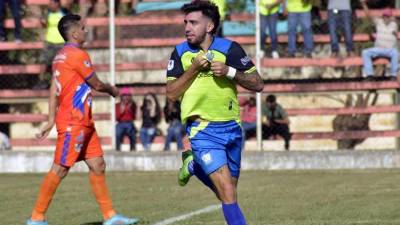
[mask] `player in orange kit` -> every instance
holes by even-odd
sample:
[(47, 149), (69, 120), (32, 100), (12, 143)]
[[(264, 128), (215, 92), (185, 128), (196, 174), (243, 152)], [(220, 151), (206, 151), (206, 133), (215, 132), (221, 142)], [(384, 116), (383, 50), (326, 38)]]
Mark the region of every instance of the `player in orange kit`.
[(67, 175), (69, 170), (77, 161), (84, 160), (89, 168), (89, 178), (91, 186), (104, 218), (104, 225), (126, 225), (138, 223), (138, 219), (125, 217), (117, 214), (113, 208), (105, 180), (105, 163), (103, 157), (103, 152), (95, 129), (91, 111), (92, 98), (91, 89), (109, 94), (115, 98), (118, 94), (118, 89), (99, 80), (95, 73), (89, 55), (81, 47), (85, 40), (85, 28), (80, 16), (71, 14), (63, 17), (58, 24), (58, 30), (66, 42), (65, 46), (58, 53), (53, 61), (53, 76), (49, 100), (49, 115), (48, 122), (36, 137), (42, 139), (46, 138), (55, 123), (58, 132), (57, 143), (53, 165), (41, 184), (39, 194), (30, 218), (25, 224), (30, 225), (49, 225), (44, 216), (46, 212), (58, 186), (63, 178)]

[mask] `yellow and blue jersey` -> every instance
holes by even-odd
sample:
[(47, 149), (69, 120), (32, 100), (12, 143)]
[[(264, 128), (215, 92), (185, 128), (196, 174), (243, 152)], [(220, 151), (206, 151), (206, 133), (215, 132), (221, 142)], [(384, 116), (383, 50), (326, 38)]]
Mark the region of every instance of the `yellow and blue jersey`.
[[(186, 123), (187, 118), (197, 115), (202, 119), (209, 121), (229, 121), (233, 120), (240, 121), (240, 112), (237, 97), (236, 83), (232, 80), (226, 77), (220, 77), (214, 76), (211, 70), (207, 70), (199, 73), (191, 85), (181, 97), (181, 114), (182, 122)], [(217, 61), (222, 62), (229, 66), (234, 68), (238, 71), (246, 73), (250, 73), (256, 70), (255, 66), (249, 57), (238, 43), (222, 38), (214, 37), (213, 41), (208, 50), (213, 54), (213, 61)], [(191, 66), (192, 62), (197, 55), (205, 52), (198, 47), (191, 45), (186, 41), (175, 47), (168, 64), (167, 75), (167, 80), (173, 80), (179, 78)]]

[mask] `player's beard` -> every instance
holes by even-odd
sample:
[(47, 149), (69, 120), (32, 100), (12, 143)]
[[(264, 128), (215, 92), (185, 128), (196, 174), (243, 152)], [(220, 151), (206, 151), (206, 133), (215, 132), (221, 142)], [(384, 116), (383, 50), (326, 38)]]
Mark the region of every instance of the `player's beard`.
[(206, 38), (207, 33), (205, 33), (200, 36), (196, 35), (192, 36), (195, 38), (191, 39), (190, 40), (187, 36), (187, 42), (188, 40), (189, 44), (199, 46)]

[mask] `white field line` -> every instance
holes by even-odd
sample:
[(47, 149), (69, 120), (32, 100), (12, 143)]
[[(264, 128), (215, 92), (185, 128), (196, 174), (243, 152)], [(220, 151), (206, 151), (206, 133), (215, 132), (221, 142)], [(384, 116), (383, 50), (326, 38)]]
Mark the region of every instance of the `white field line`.
[(179, 221), (185, 220), (196, 215), (197, 215), (214, 211), (221, 208), (221, 205), (212, 205), (202, 209), (185, 214), (178, 216), (166, 219), (162, 221), (158, 222), (152, 225), (167, 225), (172, 224)]

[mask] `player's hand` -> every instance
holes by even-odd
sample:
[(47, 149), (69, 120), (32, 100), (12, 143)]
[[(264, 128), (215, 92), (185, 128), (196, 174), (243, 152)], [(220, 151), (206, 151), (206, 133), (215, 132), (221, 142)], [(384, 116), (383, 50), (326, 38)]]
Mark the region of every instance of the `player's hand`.
[(119, 89), (117, 87), (113, 86), (112, 85), (111, 91), (110, 95), (111, 94), (114, 98), (118, 96), (119, 96)]
[(226, 76), (229, 70), (229, 67), (223, 63), (221, 62), (217, 62), (215, 61), (211, 63), (211, 70), (215, 76), (222, 77), (222, 76)]
[(194, 60), (193, 61), (192, 66), (193, 66), (195, 70), (200, 71), (209, 69), (210, 63), (204, 56), (204, 54), (198, 54)]
[(47, 123), (40, 131), (40, 132), (35, 135), (38, 140), (44, 140), (49, 134), (51, 130), (54, 125), (54, 123)]

